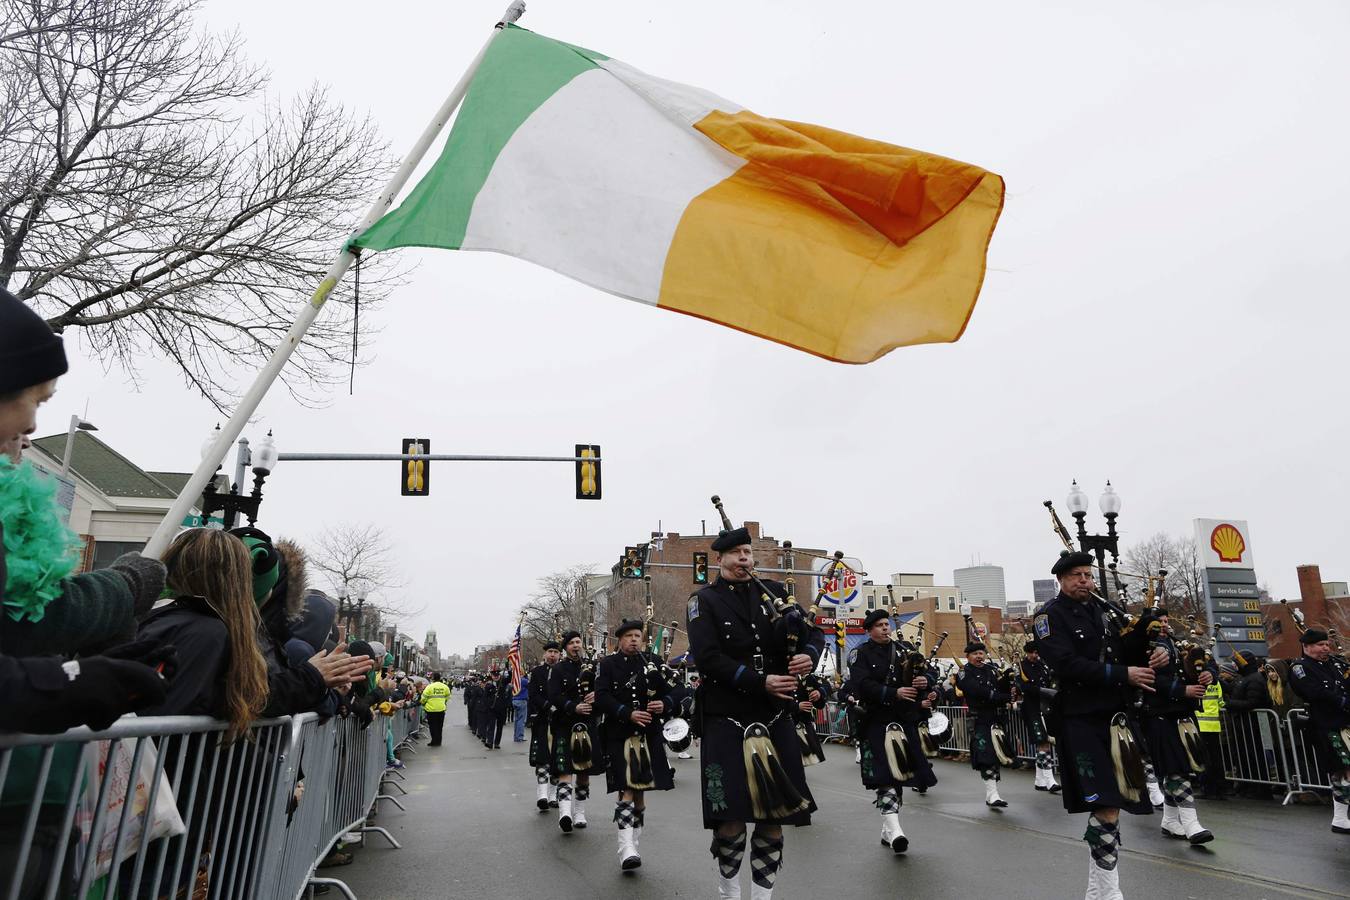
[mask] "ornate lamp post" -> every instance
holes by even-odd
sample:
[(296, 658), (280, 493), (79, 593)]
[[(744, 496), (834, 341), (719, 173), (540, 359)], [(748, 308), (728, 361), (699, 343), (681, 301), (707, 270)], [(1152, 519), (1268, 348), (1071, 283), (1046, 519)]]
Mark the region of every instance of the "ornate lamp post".
[[(225, 529), (234, 527), (241, 513), (247, 518), (249, 525), (255, 525), (262, 496), (262, 487), (265, 480), (278, 464), (279, 453), (270, 430), (259, 446), (256, 456), (250, 451), (248, 439), (240, 438), (236, 463), (235, 481), (229, 488), (228, 494), (218, 491), (214, 478), (208, 483), (202, 494), (202, 518), (204, 523), (209, 521), (213, 512), (221, 510)], [(253, 488), (249, 494), (244, 494), (245, 469), (250, 466), (254, 475)], [(203, 458), (209, 453), (219, 431), (218, 425), (202, 446)]]
[(1110, 567), (1113, 572), (1118, 562), (1119, 535), (1116, 529), (1116, 521), (1121, 508), (1121, 499), (1108, 480), (1099, 501), (1099, 508), (1107, 522), (1107, 531), (1105, 535), (1087, 533), (1085, 522), (1090, 500), (1074, 480), (1066, 500), (1066, 506), (1076, 522), (1079, 545), (1084, 552), (1092, 553), (1096, 557), (1100, 585), (1103, 592), (1108, 591), (1106, 553), (1110, 553), (1112, 560)]

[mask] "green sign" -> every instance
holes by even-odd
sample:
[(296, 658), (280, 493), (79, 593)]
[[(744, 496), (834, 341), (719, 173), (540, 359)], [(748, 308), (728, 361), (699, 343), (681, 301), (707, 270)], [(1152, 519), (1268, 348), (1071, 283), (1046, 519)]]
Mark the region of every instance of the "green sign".
[(205, 519), (199, 515), (186, 515), (182, 521), (182, 527), (187, 528), (194, 528), (207, 527), (220, 529), (224, 527), (224, 522), (223, 518), (215, 516)]

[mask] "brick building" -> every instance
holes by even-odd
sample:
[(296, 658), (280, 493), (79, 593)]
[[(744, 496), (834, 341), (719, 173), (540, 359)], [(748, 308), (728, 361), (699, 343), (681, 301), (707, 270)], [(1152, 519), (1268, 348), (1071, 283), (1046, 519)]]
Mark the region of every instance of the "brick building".
[[(689, 646), (684, 629), (689, 595), (698, 588), (693, 579), (693, 553), (700, 552), (709, 554), (709, 581), (715, 579), (717, 570), (711, 546), (716, 534), (686, 535), (670, 532), (663, 534), (654, 534), (644, 542), (650, 545), (647, 560), (647, 572), (650, 576), (654, 622), (667, 626), (676, 625), (672, 656), (685, 652)], [(645, 614), (645, 586), (643, 581), (620, 578), (620, 566), (617, 561), (611, 572), (611, 583), (605, 594), (606, 609), (603, 617), (610, 630), (624, 618), (643, 618)], [(748, 520), (744, 525), (750, 533), (757, 565), (762, 568), (783, 568), (783, 552), (778, 539), (763, 534), (760, 523)], [(809, 576), (796, 576), (796, 594), (807, 606), (814, 590)], [(823, 553), (811, 548), (795, 548), (794, 567), (801, 570), (810, 569), (813, 559), (804, 553)], [(769, 573), (774, 580), (784, 580), (785, 575)]]
[(1261, 608), (1265, 624), (1270, 658), (1295, 658), (1301, 654), (1297, 628), (1294, 623), (1291, 610), (1297, 608), (1303, 613), (1306, 625), (1324, 628), (1331, 627), (1338, 631), (1341, 640), (1350, 650), (1350, 596), (1328, 596), (1327, 587), (1339, 588), (1339, 583), (1323, 583), (1318, 565), (1297, 566), (1300, 594), (1299, 601), (1263, 603)]

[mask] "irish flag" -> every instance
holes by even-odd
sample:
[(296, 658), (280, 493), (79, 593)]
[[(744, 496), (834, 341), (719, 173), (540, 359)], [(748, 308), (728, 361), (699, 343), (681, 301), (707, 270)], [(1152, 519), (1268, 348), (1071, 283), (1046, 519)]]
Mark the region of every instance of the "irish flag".
[(413, 246), (496, 251), (525, 259), (617, 296), (702, 318), (841, 362), (867, 363), (902, 345), (957, 341), (971, 316), (984, 277), (987, 246), (1004, 201), (1003, 179), (974, 165), (814, 125), (762, 117), (705, 90), (654, 77), (604, 55), (509, 26), (492, 42), (464, 100), (440, 158), (404, 201), (352, 241), (354, 247), (376, 250)]

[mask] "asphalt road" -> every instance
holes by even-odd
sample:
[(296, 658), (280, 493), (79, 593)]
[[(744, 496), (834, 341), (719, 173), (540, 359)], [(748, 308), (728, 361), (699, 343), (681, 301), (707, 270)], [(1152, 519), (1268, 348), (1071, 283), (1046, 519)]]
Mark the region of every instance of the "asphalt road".
[[(379, 820), (404, 846), (395, 851), (373, 835), (351, 865), (319, 873), (344, 880), (361, 900), (448, 898), (708, 898), (716, 894), (708, 834), (700, 827), (698, 760), (679, 760), (675, 790), (649, 795), (641, 870), (625, 874), (619, 870), (612, 820), (613, 799), (601, 793), (603, 778), (587, 806), (589, 828), (564, 837), (556, 827), (556, 811), (536, 811), (534, 778), (521, 743), (486, 752), (464, 726), (464, 709), (455, 695), (447, 720), (445, 745), (407, 754), (405, 813), (382, 801)], [(822, 897), (985, 897), (1009, 900), (1083, 897), (1089, 856), (1081, 837), (1085, 816), (1065, 814), (1058, 797), (1034, 791), (1029, 771), (1005, 772), (1001, 792), (1011, 806), (999, 813), (985, 808), (979, 776), (963, 763), (937, 762), (938, 785), (923, 798), (906, 791), (901, 823), (912, 844), (901, 858), (879, 845), (879, 822), (870, 793), (861, 788), (851, 748), (831, 746), (825, 763), (806, 770), (820, 810), (809, 828), (786, 829), (785, 867), (774, 896), (783, 900)], [(1217, 835), (1214, 842), (1199, 848), (1161, 837), (1157, 817), (1124, 816), (1121, 884), (1126, 897), (1256, 900), (1267, 898), (1350, 896), (1350, 838), (1330, 833), (1330, 807), (1231, 800), (1199, 804), (1200, 821)], [(742, 874), (748, 898), (748, 863)]]

